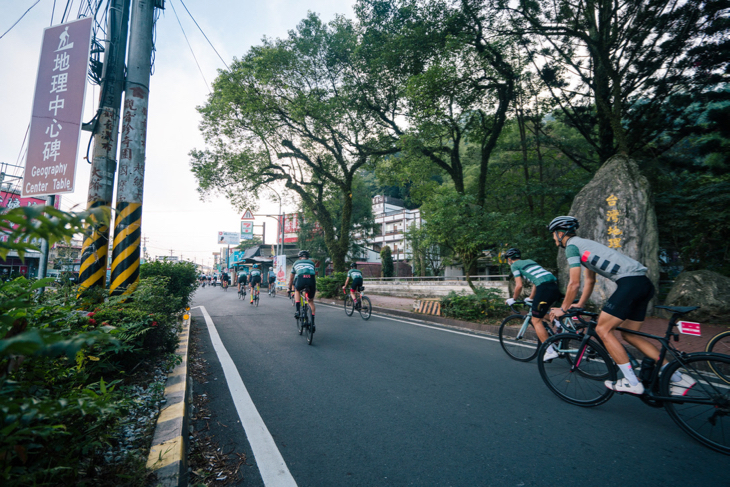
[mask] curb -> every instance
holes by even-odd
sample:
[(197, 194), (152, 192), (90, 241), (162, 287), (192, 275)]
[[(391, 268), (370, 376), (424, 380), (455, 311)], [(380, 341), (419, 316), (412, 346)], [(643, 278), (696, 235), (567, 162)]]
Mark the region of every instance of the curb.
[(191, 319), (187, 310), (182, 323), (182, 331), (179, 336), (180, 340), (176, 353), (182, 357), (182, 361), (168, 374), (164, 397), (166, 406), (161, 409), (157, 422), (150, 451), (147, 462), (147, 469), (156, 474), (157, 479), (155, 485), (165, 487), (187, 487), (187, 476), (188, 416), (190, 401), (189, 395), (190, 391), (187, 369), (189, 334)]

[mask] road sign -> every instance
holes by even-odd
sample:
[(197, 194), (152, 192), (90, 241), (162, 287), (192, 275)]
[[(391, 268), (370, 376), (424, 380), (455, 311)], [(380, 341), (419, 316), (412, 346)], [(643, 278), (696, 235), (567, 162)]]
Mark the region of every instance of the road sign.
[(238, 233), (234, 232), (228, 232), (218, 231), (218, 244), (223, 245), (238, 245), (240, 242), (240, 237)]
[(240, 238), (243, 240), (249, 240), (253, 239), (253, 235), (254, 221), (241, 221), (241, 227)]
[(254, 217), (250, 210), (246, 210), (244, 214), (241, 218), (241, 220), (253, 220), (254, 218)]

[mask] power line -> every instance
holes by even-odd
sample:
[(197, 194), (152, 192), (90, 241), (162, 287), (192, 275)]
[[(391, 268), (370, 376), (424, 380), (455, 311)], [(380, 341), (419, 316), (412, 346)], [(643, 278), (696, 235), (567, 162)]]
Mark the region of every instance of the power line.
[(225, 61), (218, 52), (200, 26), (190, 12), (184, 3), (183, 0), (180, 0), (183, 6), (195, 24), (199, 29), (205, 38), (221, 60), (226, 67), (228, 70), (229, 68)]
[(40, 2), (40, 0), (37, 0), (34, 4), (25, 11), (21, 16), (6, 32), (1, 35), (0, 34), (0, 39), (1, 39), (17, 25), (28, 12)]
[(190, 44), (187, 36), (182, 25), (174, 7), (173, 1), (170, 1), (170, 4), (176, 17), (176, 18), (188, 45), (191, 53), (200, 72), (210, 93), (210, 86), (205, 78), (205, 77), (196, 57)]

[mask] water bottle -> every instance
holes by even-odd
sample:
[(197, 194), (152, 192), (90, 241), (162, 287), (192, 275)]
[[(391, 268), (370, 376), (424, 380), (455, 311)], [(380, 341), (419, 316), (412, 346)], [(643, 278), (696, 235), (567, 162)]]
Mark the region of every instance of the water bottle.
[(642, 382), (650, 382), (653, 371), (656, 365), (656, 361), (649, 357), (645, 357), (642, 361), (640, 370), (639, 377)]

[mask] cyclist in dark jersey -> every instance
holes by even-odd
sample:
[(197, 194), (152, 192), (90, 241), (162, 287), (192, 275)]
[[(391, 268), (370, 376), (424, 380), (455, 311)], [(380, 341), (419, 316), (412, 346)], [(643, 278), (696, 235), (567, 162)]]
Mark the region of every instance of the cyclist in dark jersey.
[[(521, 252), (515, 248), (511, 248), (504, 254), (515, 278), (515, 286), (513, 297), (507, 300), (506, 305), (511, 306), (519, 297), (523, 288), (523, 278), (533, 283), (532, 291), (529, 298), (525, 299), (526, 303), (531, 304), (531, 321), (540, 341), (544, 343), (548, 338), (548, 334), (542, 323), (543, 317), (549, 312), (552, 305), (560, 299), (560, 293), (555, 276), (532, 260), (526, 259), (521, 259)], [(543, 360), (551, 360), (558, 357), (558, 352), (551, 346), (546, 350)]]
[(256, 286), (261, 284), (261, 277), (262, 279), (261, 271), (258, 264), (254, 264), (251, 270), (249, 275), (251, 292), (251, 297), (250, 304), (253, 304), (254, 297), (256, 290)]
[(315, 274), (316, 266), (309, 258), (309, 252), (306, 250), (301, 250), (298, 254), (299, 259), (293, 264), (288, 285), (289, 290), (295, 289), (295, 299), (296, 311), (295, 318), (299, 319), (301, 305), (300, 300), (300, 292), (306, 288), (309, 299), (309, 303), (312, 313), (312, 324), (314, 327), (315, 310), (314, 301), (314, 297), (316, 293), (316, 281)]
[[(617, 381), (605, 381), (606, 387), (615, 391), (636, 394), (644, 394), (644, 386), (637, 378), (629, 360), (628, 354), (613, 332), (618, 326), (638, 331), (645, 320), (647, 306), (654, 294), (654, 286), (646, 275), (647, 267), (627, 256), (594, 241), (577, 237), (575, 232), (579, 227), (578, 219), (570, 216), (561, 216), (555, 218), (548, 226), (557, 246), (564, 248), (569, 267), (569, 280), (564, 301), (560, 308), (553, 308), (550, 315), (559, 318), (570, 307), (584, 308), (593, 290), (597, 274), (616, 282), (617, 288), (605, 304), (598, 318), (596, 330), (607, 350), (622, 371), (624, 378)], [(638, 349), (646, 356), (658, 361), (660, 353), (652, 343), (637, 335), (622, 334), (623, 339)], [(677, 372), (671, 378), (672, 387), (682, 387), (686, 391), (694, 385), (694, 380)], [(572, 305), (580, 287), (581, 267), (585, 267), (585, 280), (583, 292), (577, 304)]]
[[(357, 265), (354, 261), (350, 266), (345, 283), (343, 290), (347, 288), (349, 282), (350, 285), (350, 291), (352, 298), (353, 302), (359, 306), (358, 300), (356, 298), (355, 293), (360, 290), (363, 283), (363, 276), (362, 272), (357, 269)], [(352, 282), (350, 283), (351, 278)]]

